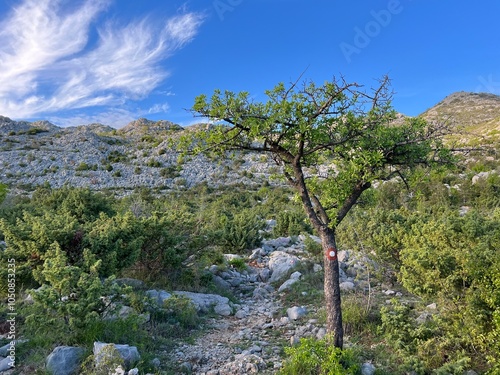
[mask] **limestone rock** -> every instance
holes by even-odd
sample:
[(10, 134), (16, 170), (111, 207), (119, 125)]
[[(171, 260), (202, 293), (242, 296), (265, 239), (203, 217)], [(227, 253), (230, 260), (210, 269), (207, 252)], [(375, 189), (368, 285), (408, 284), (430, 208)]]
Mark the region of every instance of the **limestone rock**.
[(369, 362), (367, 362), (363, 364), (361, 369), (362, 375), (372, 375), (374, 374), (376, 370), (375, 366), (371, 363)]
[(46, 367), (49, 372), (54, 375), (70, 375), (77, 374), (79, 369), (82, 358), (85, 352), (84, 348), (65, 346), (59, 346), (54, 349), (51, 354), (47, 357), (46, 362)]
[(8, 357), (1, 360), (0, 361), (0, 372), (3, 372), (8, 370), (14, 366), (10, 365), (12, 364), (12, 362), (11, 358)]
[(221, 315), (230, 315), (232, 310), (229, 304), (229, 299), (220, 295), (210, 294), (197, 293), (181, 291), (177, 291), (173, 294), (184, 296), (190, 299), (193, 303), (197, 311), (203, 313), (207, 313), (211, 310), (212, 306), (216, 312)]
[(297, 256), (289, 254), (285, 252), (281, 251), (276, 251), (271, 254), (269, 261), (269, 267), (272, 272), (271, 276), (269, 281), (272, 283), (281, 281), (288, 276), (292, 269), (296, 267), (300, 262)]
[(290, 320), (297, 320), (306, 315), (307, 314), (307, 310), (303, 307), (293, 306), (295, 307), (288, 308), (287, 310), (287, 314)]
[(103, 356), (103, 350), (108, 346), (114, 347), (118, 352), (124, 361), (127, 368), (128, 368), (133, 364), (139, 361), (141, 357), (137, 349), (137, 347), (133, 346), (116, 344), (110, 343), (94, 342), (94, 347), (93, 351), (96, 363), (97, 366), (101, 360)]
[(352, 291), (356, 288), (355, 287), (354, 283), (349, 281), (345, 281), (345, 282), (340, 283), (340, 287), (341, 291)]

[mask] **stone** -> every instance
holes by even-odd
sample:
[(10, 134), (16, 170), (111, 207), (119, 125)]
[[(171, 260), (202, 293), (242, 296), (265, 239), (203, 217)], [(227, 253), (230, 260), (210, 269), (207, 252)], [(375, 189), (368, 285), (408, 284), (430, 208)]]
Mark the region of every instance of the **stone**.
[(322, 266), (318, 264), (314, 264), (313, 267), (313, 272), (317, 273), (318, 272), (322, 271), (323, 270)]
[(110, 343), (94, 342), (94, 346), (93, 351), (96, 363), (98, 364), (102, 356), (102, 352), (105, 347), (109, 345), (113, 346), (118, 352), (123, 359), (127, 368), (128, 368), (133, 364), (139, 361), (141, 357), (137, 349), (137, 347), (133, 346), (116, 344)]
[(268, 268), (265, 268), (261, 269), (258, 275), (258, 278), (263, 282), (268, 282), (270, 278), (271, 274), (271, 270)]
[(243, 310), (239, 310), (235, 313), (235, 317), (239, 319), (243, 319), (247, 317), (249, 315)]
[(326, 336), (327, 332), (325, 328), (320, 328), (316, 334), (316, 338), (319, 340), (321, 340)]
[(174, 294), (186, 297), (190, 299), (193, 303), (195, 307), (198, 312), (207, 313), (214, 307), (218, 306), (216, 311), (222, 312), (221, 316), (231, 310), (231, 307), (229, 305), (229, 299), (220, 295), (199, 293), (180, 291), (175, 291)]
[(219, 315), (225, 316), (229, 316), (232, 314), (232, 310), (230, 306), (227, 304), (219, 304), (214, 307), (214, 312)]
[(263, 300), (267, 299), (268, 296), (269, 298), (270, 291), (265, 288), (261, 287), (256, 287), (253, 293), (253, 298), (256, 300)]
[(291, 286), (299, 281), (298, 279), (290, 279), (286, 281), (278, 288), (278, 292), (280, 293), (285, 291), (291, 288)]
[(437, 304), (435, 303), (434, 303), (427, 305), (426, 308), (432, 310), (436, 310), (437, 308)]
[(159, 358), (154, 358), (151, 362), (151, 363), (155, 368), (159, 368), (161, 366), (161, 362)]
[(389, 296), (391, 295), (395, 295), (396, 293), (395, 291), (391, 290), (387, 290), (383, 292), (384, 294)]
[(223, 254), (223, 256), (227, 262), (229, 262), (235, 260), (239, 260), (243, 259), (241, 255), (235, 254)]
[(416, 322), (419, 324), (423, 324), (427, 322), (428, 321), (432, 320), (432, 314), (428, 313), (429, 312), (425, 312), (421, 314), (416, 318)]
[(287, 310), (287, 316), (288, 316), (290, 320), (297, 320), (306, 315), (307, 313), (307, 311), (305, 307), (301, 307), (296, 306), (289, 308)]
[(274, 250), (279, 248), (282, 247), (286, 247), (290, 245), (291, 243), (291, 238), (289, 237), (279, 237), (279, 238), (263, 241), (263, 246), (269, 247)]
[(303, 274), (297, 271), (293, 273), (292, 273), (290, 277), (291, 280), (299, 280), (301, 277), (302, 275)]
[(163, 290), (149, 290), (145, 292), (146, 295), (153, 300), (153, 302), (157, 303), (159, 306), (163, 306), (165, 300), (170, 298), (171, 294)]
[(297, 256), (289, 254), (285, 252), (281, 251), (276, 251), (271, 254), (269, 261), (269, 267), (272, 272), (271, 276), (269, 281), (272, 283), (281, 281), (289, 275), (289, 274), (300, 262)]
[(0, 372), (3, 372), (9, 370), (9, 369), (15, 367), (13, 366), (12, 365), (12, 359), (8, 357), (4, 358), (5, 359), (0, 360)]
[(342, 251), (338, 251), (337, 256), (339, 262), (344, 262), (344, 263), (348, 262), (349, 258), (349, 252), (346, 250), (340, 250)]
[(230, 290), (231, 288), (231, 284), (218, 275), (214, 275), (213, 280), (214, 284), (219, 288), (225, 290)]
[(369, 362), (367, 362), (363, 364), (361, 369), (362, 375), (372, 375), (374, 374), (376, 370), (375, 366), (371, 363)]
[(28, 342), (28, 340), (24, 339), (19, 339), (10, 342), (0, 348), (0, 357), (6, 357), (10, 355), (10, 351), (15, 350), (18, 346), (19, 345), (23, 343)]
[(290, 339), (290, 344), (291, 346), (295, 346), (300, 344), (300, 340), (299, 338), (295, 336), (291, 336)]
[(340, 287), (341, 291), (345, 291), (345, 292), (349, 291), (353, 291), (355, 288), (355, 287), (354, 283), (349, 281), (345, 281), (345, 282), (340, 283)]
[(139, 371), (138, 368), (134, 368), (130, 370), (129, 369), (128, 375), (139, 375)]
[(53, 375), (70, 375), (77, 374), (80, 366), (81, 361), (85, 352), (84, 348), (77, 347), (63, 346), (59, 346), (54, 349), (49, 355), (46, 360), (46, 367), (47, 371)]

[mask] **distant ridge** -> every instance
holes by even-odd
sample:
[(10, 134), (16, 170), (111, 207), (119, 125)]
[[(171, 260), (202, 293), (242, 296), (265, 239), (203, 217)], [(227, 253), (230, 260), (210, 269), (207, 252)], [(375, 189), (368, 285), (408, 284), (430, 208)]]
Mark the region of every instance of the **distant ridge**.
[(149, 120), (145, 118), (140, 118), (131, 122), (119, 130), (123, 133), (145, 133), (149, 131), (157, 132), (168, 131), (179, 131), (183, 129), (181, 126), (172, 122), (164, 120), (155, 121)]
[(490, 137), (494, 136), (498, 137), (497, 132), (500, 131), (500, 96), (494, 94), (488, 93), (456, 92), (448, 96), (431, 108), (425, 111), (421, 116), (429, 121), (439, 121), (446, 120), (467, 131), (478, 135)]

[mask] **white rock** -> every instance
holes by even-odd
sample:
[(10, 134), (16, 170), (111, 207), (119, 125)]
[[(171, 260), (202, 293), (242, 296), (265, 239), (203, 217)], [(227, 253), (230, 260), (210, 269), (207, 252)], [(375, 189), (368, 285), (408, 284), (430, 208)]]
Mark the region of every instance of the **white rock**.
[(223, 316), (227, 316), (231, 315), (232, 311), (231, 307), (227, 304), (219, 304), (214, 307), (214, 312), (218, 314)]
[(290, 279), (286, 281), (278, 288), (278, 292), (280, 293), (287, 290), (291, 288), (291, 286), (299, 281), (298, 279)]
[(4, 358), (5, 359), (0, 360), (0, 372), (3, 372), (15, 366), (10, 365), (12, 364), (12, 359), (8, 357)]
[(339, 262), (348, 262), (349, 258), (349, 252), (346, 250), (340, 250), (342, 251), (338, 251), (337, 257)]
[(297, 271), (293, 273), (292, 273), (290, 277), (291, 280), (299, 280), (301, 277), (302, 275), (303, 274)]
[(345, 281), (345, 282), (340, 283), (340, 289), (343, 291), (352, 291), (356, 288), (355, 287), (354, 283), (349, 281)]
[(319, 272), (323, 270), (322, 266), (318, 264), (314, 264), (313, 269), (313, 270), (315, 273)]
[(297, 320), (306, 315), (307, 313), (307, 311), (305, 307), (301, 307), (295, 306), (287, 309), (287, 314), (290, 320)]
[(299, 259), (295, 256), (282, 251), (276, 251), (271, 254), (269, 261), (269, 267), (272, 272), (270, 280), (271, 283), (280, 281), (287, 277), (290, 271), (299, 264)]
[(80, 363), (85, 352), (84, 348), (65, 346), (60, 346), (55, 348), (47, 358), (46, 361), (46, 367), (49, 372), (54, 375), (69, 375), (76, 374), (80, 366)]
[(249, 315), (243, 310), (239, 310), (235, 313), (235, 317), (239, 319), (243, 319), (247, 317)]
[(125, 366), (130, 367), (130, 365), (139, 361), (141, 357), (137, 349), (138, 348), (134, 346), (114, 344), (110, 343), (94, 342), (94, 347), (93, 351), (96, 363), (98, 363), (102, 355), (101, 353), (105, 347), (109, 345), (113, 346), (119, 353), (125, 362)]
[(375, 373), (376, 369), (374, 365), (371, 363), (367, 362), (362, 365), (362, 370), (361, 368), (362, 375), (372, 375)]

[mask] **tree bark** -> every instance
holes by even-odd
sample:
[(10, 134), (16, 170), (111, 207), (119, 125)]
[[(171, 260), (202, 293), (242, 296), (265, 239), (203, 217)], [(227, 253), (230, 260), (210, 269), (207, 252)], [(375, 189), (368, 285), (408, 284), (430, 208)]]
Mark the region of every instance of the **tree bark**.
[(343, 331), (341, 305), (339, 264), (337, 254), (337, 248), (335, 238), (335, 233), (333, 229), (326, 227), (320, 233), (324, 255), (324, 288), (327, 316), (327, 332), (333, 333), (333, 346), (343, 349)]

